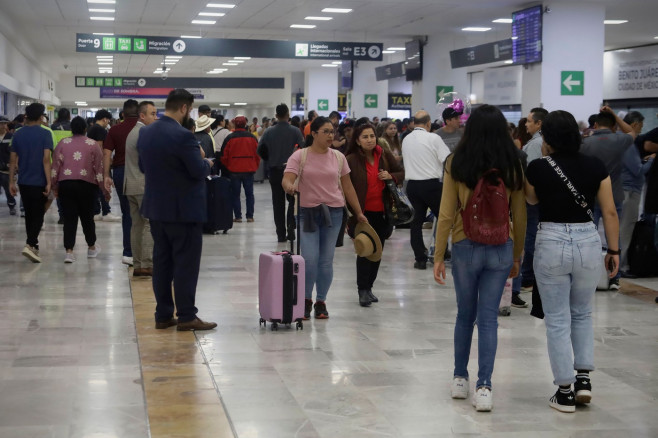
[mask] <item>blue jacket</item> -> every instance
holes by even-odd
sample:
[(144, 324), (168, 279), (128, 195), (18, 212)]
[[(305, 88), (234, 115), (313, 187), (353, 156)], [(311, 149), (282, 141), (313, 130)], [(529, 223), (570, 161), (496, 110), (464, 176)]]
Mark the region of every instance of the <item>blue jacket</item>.
[(654, 159), (650, 159), (643, 163), (637, 146), (633, 144), (626, 152), (623, 157), (622, 180), (624, 191), (641, 193), (645, 181), (645, 177), (652, 165)]
[(210, 165), (201, 158), (198, 142), (190, 131), (185, 129), (175, 120), (164, 115), (161, 119), (141, 129), (137, 146), (139, 157), (139, 166), (145, 175), (145, 191), (141, 208), (142, 215), (151, 220), (167, 222), (194, 223), (205, 223), (207, 219), (207, 207), (205, 178), (210, 174)]

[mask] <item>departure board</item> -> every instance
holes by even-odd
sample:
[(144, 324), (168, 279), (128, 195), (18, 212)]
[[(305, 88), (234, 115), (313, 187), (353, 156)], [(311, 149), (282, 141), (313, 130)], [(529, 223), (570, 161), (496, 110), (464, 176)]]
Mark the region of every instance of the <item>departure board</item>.
[(525, 64), (538, 62), (542, 62), (542, 13), (543, 7), (539, 5), (512, 13), (512, 30), (513, 60), (514, 64)]

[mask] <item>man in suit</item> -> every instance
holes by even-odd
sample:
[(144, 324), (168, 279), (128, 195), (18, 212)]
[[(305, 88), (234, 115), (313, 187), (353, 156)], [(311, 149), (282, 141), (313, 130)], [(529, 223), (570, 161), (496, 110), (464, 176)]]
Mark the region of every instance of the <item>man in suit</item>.
[[(157, 305), (155, 313), (156, 329), (164, 329), (176, 325), (178, 331), (207, 330), (217, 327), (217, 323), (205, 322), (196, 317), (195, 297), (202, 249), (202, 225), (206, 220), (207, 213), (205, 179), (210, 173), (212, 161), (203, 157), (203, 153), (192, 133), (184, 128), (194, 101), (194, 96), (182, 88), (171, 91), (165, 104), (165, 113), (163, 117), (140, 130), (137, 146), (139, 154), (139, 166), (145, 176), (145, 189), (141, 209), (142, 215), (149, 219), (154, 243), (152, 282)], [(178, 320), (173, 315), (175, 302)], [(172, 280), (175, 294), (172, 299)]]

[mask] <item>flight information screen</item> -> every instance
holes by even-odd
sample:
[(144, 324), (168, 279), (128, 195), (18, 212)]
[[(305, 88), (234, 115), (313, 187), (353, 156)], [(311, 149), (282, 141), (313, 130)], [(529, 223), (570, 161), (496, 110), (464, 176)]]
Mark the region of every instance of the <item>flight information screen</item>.
[(541, 5), (514, 12), (512, 15), (512, 32), (513, 60), (514, 64), (525, 64), (538, 62), (542, 62), (542, 15), (543, 7)]

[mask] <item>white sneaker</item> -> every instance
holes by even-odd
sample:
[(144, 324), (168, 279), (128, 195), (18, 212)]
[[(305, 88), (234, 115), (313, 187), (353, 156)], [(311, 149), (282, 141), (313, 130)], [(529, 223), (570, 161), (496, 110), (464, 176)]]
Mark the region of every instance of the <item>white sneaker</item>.
[(119, 216), (112, 215), (111, 213), (108, 214), (103, 216), (102, 219), (105, 222), (121, 222), (122, 218)]
[(98, 214), (94, 216), (94, 221), (102, 221), (103, 219), (103, 218), (102, 214)]
[(133, 264), (133, 257), (123, 256), (122, 259), (122, 263), (127, 265), (132, 266)]
[(473, 396), (473, 405), (478, 412), (490, 412), (493, 408), (493, 401), (492, 392), (489, 388), (483, 387), (478, 388)]
[(467, 399), (469, 391), (469, 383), (468, 379), (463, 378), (459, 377), (454, 377), (452, 382), (451, 391), (451, 397), (454, 399)]
[(99, 253), (101, 252), (101, 248), (99, 244), (97, 242), (95, 245), (95, 249), (93, 250), (90, 248), (88, 248), (87, 257), (90, 258), (96, 258)]
[(30, 260), (34, 263), (41, 263), (41, 259), (39, 256), (39, 251), (29, 245), (26, 245), (22, 251), (22, 255), (29, 259)]
[(74, 254), (72, 253), (68, 253), (67, 251), (65, 258), (64, 263), (69, 264), (73, 263), (75, 260)]

